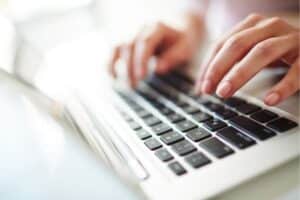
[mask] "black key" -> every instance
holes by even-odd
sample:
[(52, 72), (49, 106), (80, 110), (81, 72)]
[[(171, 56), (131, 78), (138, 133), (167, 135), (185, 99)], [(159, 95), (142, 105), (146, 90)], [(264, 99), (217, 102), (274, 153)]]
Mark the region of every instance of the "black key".
[(223, 107), (223, 106), (217, 103), (209, 102), (209, 101), (202, 104), (208, 109), (214, 112), (215, 111), (219, 109), (222, 109)]
[(171, 163), (167, 166), (177, 175), (182, 175), (186, 173), (187, 172), (184, 168), (179, 162), (176, 161)]
[(137, 114), (139, 117), (144, 118), (151, 116), (151, 113), (146, 110), (143, 109), (143, 110), (138, 111)]
[(159, 110), (163, 115), (168, 115), (172, 113), (174, 113), (174, 111), (167, 107), (165, 107)]
[(169, 132), (160, 137), (160, 138), (164, 143), (168, 145), (173, 144), (179, 141), (184, 139), (184, 137), (180, 134), (174, 131), (170, 132)]
[(193, 129), (187, 132), (186, 136), (190, 139), (195, 142), (197, 142), (211, 136), (211, 134), (206, 130), (200, 127), (199, 127), (195, 129)]
[(218, 158), (222, 158), (231, 154), (235, 152), (229, 147), (222, 142), (216, 138), (210, 138), (200, 143), (200, 146)]
[(129, 124), (130, 127), (134, 130), (138, 130), (142, 128), (138, 123), (134, 121), (130, 121)]
[(148, 102), (152, 105), (152, 106), (158, 109), (161, 109), (165, 107), (163, 104), (155, 100), (155, 101)]
[(186, 162), (187, 162), (194, 168), (198, 168), (203, 166), (211, 162), (209, 158), (206, 157), (203, 153), (199, 152), (196, 152), (190, 155), (185, 158)]
[(182, 140), (184, 141), (181, 141), (172, 145), (172, 149), (178, 154), (181, 156), (187, 155), (188, 154), (194, 151), (196, 151), (196, 149), (191, 143), (186, 140)]
[(213, 118), (209, 115), (205, 113), (201, 112), (202, 113), (197, 113), (192, 115), (192, 116), (196, 121), (201, 122), (207, 121)]
[(189, 105), (187, 102), (179, 99), (173, 102), (174, 103), (178, 106), (182, 108), (183, 108)]
[(143, 140), (146, 139), (150, 138), (151, 136), (151, 134), (147, 131), (143, 129), (141, 129), (136, 132), (136, 133), (139, 138)]
[(234, 126), (241, 130), (258, 139), (263, 140), (264, 140), (271, 137), (276, 135), (273, 131), (269, 129), (264, 126), (259, 124), (254, 121), (243, 116), (237, 116), (239, 117), (232, 118), (230, 121), (233, 125)]
[(281, 118), (274, 120), (267, 124), (267, 126), (279, 132), (284, 132), (289, 130), (298, 126), (299, 125), (295, 122), (285, 118)]
[(224, 108), (222, 108), (215, 110), (216, 115), (217, 115), (223, 119), (229, 119), (235, 116), (237, 116), (237, 113), (229, 109), (222, 107)]
[(157, 124), (162, 123), (160, 122), (162, 121), (157, 118), (153, 116), (152, 116), (150, 117), (149, 117), (145, 119), (144, 120), (145, 123), (149, 126), (153, 126)]
[(167, 116), (167, 117), (171, 122), (176, 123), (185, 119), (183, 116), (177, 113), (173, 113)]
[(121, 113), (121, 114), (125, 121), (130, 122), (134, 120), (128, 115), (124, 113)]
[(255, 141), (249, 137), (239, 132), (239, 131), (232, 127), (226, 127), (218, 132), (217, 135), (218, 136), (240, 149), (243, 149), (248, 147), (256, 143), (255, 142)]
[(219, 120), (215, 119), (212, 120), (204, 122), (204, 126), (211, 131), (216, 131), (223, 128), (227, 126), (226, 123), (223, 122)]
[(158, 124), (152, 127), (153, 132), (157, 133), (156, 134), (156, 135), (160, 135), (172, 130), (172, 128), (166, 124), (165, 123), (162, 123)]
[(127, 102), (130, 108), (137, 112), (138, 111), (143, 110), (143, 108), (139, 105), (133, 102), (134, 103), (129, 103)]
[(176, 126), (179, 130), (184, 132), (195, 128), (198, 126), (192, 122), (188, 120), (183, 120), (185, 121), (178, 122), (176, 125)]
[(259, 122), (264, 123), (268, 122), (278, 117), (278, 115), (270, 111), (266, 110), (262, 110), (262, 111), (257, 112), (251, 115), (250, 117), (255, 120)]
[(157, 140), (153, 138), (151, 138), (149, 139), (144, 142), (147, 147), (151, 150), (155, 150), (163, 146), (162, 145), (158, 140)]
[(187, 113), (192, 114), (200, 112), (200, 109), (194, 106), (188, 105), (190, 106), (186, 106), (185, 108), (182, 109)]
[(245, 114), (251, 114), (260, 110), (262, 109), (260, 107), (253, 104), (247, 103), (245, 103), (241, 105), (237, 107), (236, 106), (236, 110), (237, 110), (242, 113)]
[(156, 151), (155, 154), (159, 159), (165, 162), (172, 160), (174, 157), (165, 149), (160, 149)]
[(231, 107), (236, 107), (241, 105), (245, 103), (246, 103), (246, 101), (237, 97), (230, 97), (232, 98), (228, 98), (224, 100), (223, 100), (225, 104)]

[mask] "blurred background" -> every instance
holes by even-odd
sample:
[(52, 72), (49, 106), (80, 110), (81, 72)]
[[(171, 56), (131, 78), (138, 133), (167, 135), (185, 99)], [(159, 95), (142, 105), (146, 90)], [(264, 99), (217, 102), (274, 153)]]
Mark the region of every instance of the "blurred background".
[[(86, 71), (97, 63), (98, 69), (105, 68), (105, 60), (111, 48), (115, 43), (125, 41), (136, 33), (139, 28), (144, 25), (162, 19), (166, 21), (172, 21), (179, 12), (177, 0), (167, 0), (163, 1), (153, 0), (129, 0), (125, 1), (111, 0), (0, 0), (0, 33), (1, 37), (0, 58), (0, 64), (1, 68), (9, 72), (17, 75), (23, 79), (49, 91), (57, 89), (57, 85), (48, 82), (55, 79), (55, 83), (61, 85), (67, 84), (66, 76), (74, 80), (78, 80), (82, 83), (88, 75)], [(81, 74), (83, 69), (86, 75)]]

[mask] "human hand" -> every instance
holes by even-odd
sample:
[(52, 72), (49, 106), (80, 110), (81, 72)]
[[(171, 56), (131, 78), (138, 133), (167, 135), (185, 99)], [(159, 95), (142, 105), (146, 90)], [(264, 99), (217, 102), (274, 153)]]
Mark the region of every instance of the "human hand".
[(216, 91), (217, 95), (226, 99), (231, 96), (257, 73), (274, 61), (280, 60), (290, 65), (290, 67), (285, 77), (270, 90), (264, 98), (264, 102), (268, 105), (276, 105), (299, 90), (300, 86), (300, 77), (299, 73), (300, 69), (299, 46), (299, 29), (293, 27), (278, 17), (272, 18), (268, 18), (256, 14), (252, 14), (239, 24), (229, 33), (216, 44), (207, 60), (200, 69), (200, 73), (196, 82), (196, 92), (210, 94)]
[(109, 70), (113, 77), (117, 77), (116, 70), (116, 63), (118, 59), (124, 59), (127, 68), (129, 81), (132, 88), (136, 87), (138, 81), (144, 79), (148, 72), (148, 65), (149, 61), (152, 57), (156, 57), (156, 61), (155, 72), (161, 74), (167, 73), (176, 66), (188, 62), (193, 56), (197, 48), (198, 41), (191, 27), (184, 30), (178, 30), (166, 25), (162, 23), (158, 23), (150, 27), (144, 28), (133, 41), (127, 44), (120, 45), (115, 48), (110, 64)]

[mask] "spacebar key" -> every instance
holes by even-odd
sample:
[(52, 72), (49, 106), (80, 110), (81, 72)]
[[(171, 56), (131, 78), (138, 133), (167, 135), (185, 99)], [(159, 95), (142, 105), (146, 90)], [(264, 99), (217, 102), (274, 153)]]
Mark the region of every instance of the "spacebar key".
[(241, 130), (256, 138), (260, 140), (264, 140), (271, 137), (276, 135), (273, 131), (259, 124), (254, 121), (243, 116), (237, 116), (239, 117), (232, 118), (230, 121), (231, 124)]

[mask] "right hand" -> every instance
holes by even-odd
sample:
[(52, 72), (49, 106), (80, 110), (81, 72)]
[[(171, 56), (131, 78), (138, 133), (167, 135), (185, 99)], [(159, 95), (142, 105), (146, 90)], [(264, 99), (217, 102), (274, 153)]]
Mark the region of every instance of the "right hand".
[(197, 49), (198, 43), (191, 30), (187, 30), (183, 31), (172, 28), (162, 23), (158, 23), (150, 28), (143, 29), (141, 33), (130, 43), (117, 46), (114, 50), (111, 61), (109, 66), (109, 70), (113, 77), (117, 78), (116, 69), (116, 63), (118, 59), (124, 59), (128, 72), (130, 86), (135, 88), (138, 82), (139, 81), (145, 78), (148, 72), (148, 63), (151, 57), (156, 57), (155, 73), (164, 74), (168, 72), (174, 67), (187, 62), (193, 57)]

